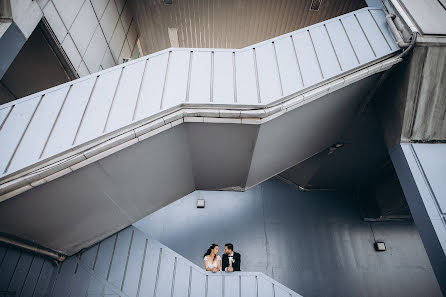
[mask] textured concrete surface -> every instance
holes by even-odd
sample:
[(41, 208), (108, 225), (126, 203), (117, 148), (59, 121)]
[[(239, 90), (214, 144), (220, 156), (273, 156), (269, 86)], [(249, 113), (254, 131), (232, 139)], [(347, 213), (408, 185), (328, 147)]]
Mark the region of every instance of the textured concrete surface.
[[(197, 191), (179, 200), (139, 221), (135, 225), (196, 264), (202, 266), (202, 256), (209, 244), (215, 242), (222, 248), (226, 242), (233, 242), (236, 251), (242, 254), (242, 271), (259, 271), (263, 272), (304, 296), (442, 296), (416, 227), (412, 222), (386, 222), (370, 224), (362, 221), (355, 201), (351, 194), (340, 192), (303, 192), (276, 179), (271, 179), (243, 193)], [(386, 243), (387, 251), (378, 253), (373, 250), (374, 237)], [(199, 197), (206, 200), (206, 208), (196, 209), (196, 201)]]
[(442, 141), (446, 140), (446, 127), (445, 123), (446, 113), (446, 65), (446, 38), (442, 37), (435, 42), (417, 43), (412, 53), (404, 58), (404, 62), (395, 67), (395, 71), (388, 77), (376, 95), (374, 100), (385, 134), (386, 143), (389, 150), (400, 143), (414, 141), (419, 142)]
[(401, 141), (421, 141), (446, 140), (446, 127), (445, 123), (446, 111), (446, 74), (446, 39), (443, 45), (424, 46), (416, 47), (410, 61), (407, 93), (406, 94), (405, 115), (402, 130)]

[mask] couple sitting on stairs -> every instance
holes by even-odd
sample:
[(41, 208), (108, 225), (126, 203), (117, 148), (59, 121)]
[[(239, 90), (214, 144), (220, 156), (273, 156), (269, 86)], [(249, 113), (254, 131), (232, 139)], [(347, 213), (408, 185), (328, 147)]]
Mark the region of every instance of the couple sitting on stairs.
[(210, 271), (215, 272), (222, 270), (227, 272), (240, 271), (241, 257), (239, 253), (233, 251), (233, 246), (230, 242), (225, 245), (223, 257), (222, 259), (218, 254), (218, 248), (219, 248), (217, 244), (211, 244), (210, 246), (204, 255), (204, 259), (205, 267), (206, 271)]

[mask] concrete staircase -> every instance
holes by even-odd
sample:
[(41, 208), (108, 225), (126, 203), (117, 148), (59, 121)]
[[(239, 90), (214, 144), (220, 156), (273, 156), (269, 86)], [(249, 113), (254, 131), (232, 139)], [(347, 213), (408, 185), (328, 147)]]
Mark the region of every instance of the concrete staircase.
[[(366, 8), (241, 49), (168, 49), (38, 93), (0, 106), (0, 202), (0, 232), (13, 235), (67, 255), (71, 255), (105, 238), (166, 205), (196, 190), (245, 190), (291, 167), (334, 144), (353, 119), (382, 72), (401, 61), (397, 55), (399, 50), (386, 25), (384, 11), (374, 8)], [(23, 213), (27, 213), (26, 218), (16, 221)]]
[(49, 292), (49, 296), (58, 297), (67, 296), (87, 296), (154, 297), (181, 297), (229, 296), (250, 297), (282, 297), (301, 296), (275, 281), (262, 273), (250, 272), (225, 273), (223, 272), (213, 273), (205, 271), (157, 241), (147, 236), (137, 228), (130, 226), (78, 255), (70, 257), (63, 263), (54, 277), (54, 282)]
[(207, 272), (157, 241), (147, 236), (140, 230), (132, 226), (125, 229), (76, 255), (69, 257), (57, 267), (49, 260), (12, 247), (0, 246), (0, 296), (31, 297), (45, 296), (52, 297), (103, 297), (108, 296), (119, 297), (181, 297), (229, 296), (250, 297), (294, 297), (301, 296), (262, 273), (250, 272), (236, 272), (231, 274), (222, 272), (215, 273)]

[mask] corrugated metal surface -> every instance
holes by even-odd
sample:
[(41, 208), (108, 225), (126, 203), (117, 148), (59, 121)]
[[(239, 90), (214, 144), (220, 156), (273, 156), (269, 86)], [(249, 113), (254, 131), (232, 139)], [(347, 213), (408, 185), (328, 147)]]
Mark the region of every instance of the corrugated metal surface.
[(311, 0), (174, 0), (172, 5), (166, 5), (160, 0), (133, 0), (133, 10), (141, 33), (140, 40), (145, 55), (173, 46), (169, 39), (168, 28), (178, 28), (178, 42), (180, 47), (213, 48), (239, 48), (324, 21), (337, 16), (365, 7), (366, 3), (362, 0), (347, 0), (343, 1), (323, 0), (318, 11), (310, 11)]
[[(0, 296), (49, 296), (56, 297), (81, 296), (85, 297), (108, 296), (134, 297), (141, 296), (189, 296), (194, 297), (217, 296), (238, 296), (242, 297), (261, 296), (269, 297), (278, 296), (296, 297), (301, 296), (272, 279), (262, 273), (251, 272), (217, 273), (207, 272), (134, 227), (129, 227), (77, 255), (67, 258), (58, 269), (50, 262), (38, 256), (34, 256), (11, 247), (0, 246)], [(257, 290), (257, 286), (270, 288), (268, 291)]]
[(17, 249), (17, 248), (0, 245), (0, 297), (23, 296), (46, 296), (49, 291), (54, 280), (55, 272), (58, 270), (52, 261), (41, 256)]
[(0, 176), (5, 176), (54, 156), (146, 118), (161, 114), (171, 108), (186, 104), (205, 104), (224, 103), (233, 108), (250, 106), (255, 107), (264, 106), (331, 78), (396, 52), (398, 48), (387, 29), (383, 10), (365, 8), (352, 13), (239, 50), (205, 49), (176, 49), (163, 51), (57, 87), (23, 98), (0, 107)]

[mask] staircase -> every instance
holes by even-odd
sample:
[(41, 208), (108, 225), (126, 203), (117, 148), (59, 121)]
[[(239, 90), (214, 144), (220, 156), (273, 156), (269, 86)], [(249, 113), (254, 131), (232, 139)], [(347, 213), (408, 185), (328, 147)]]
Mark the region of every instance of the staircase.
[[(14, 235), (67, 255), (71, 255), (105, 238), (162, 207), (197, 189), (214, 190), (245, 190), (293, 166), (332, 145), (351, 122), (382, 72), (401, 60), (397, 55), (399, 49), (388, 30), (383, 10), (374, 8), (366, 8), (241, 49), (168, 49), (29, 96), (0, 106), (0, 232)], [(16, 224), (9, 224), (25, 212), (30, 215)]]
[[(65, 260), (58, 269), (50, 262), (41, 258), (23, 253), (19, 260), (20, 251), (16, 251), (12, 247), (2, 262), (6, 249), (0, 246), (0, 296), (18, 296), (35, 297), (40, 296), (63, 297), (73, 297), (77, 296), (88, 297), (118, 296), (123, 297), (181, 297), (229, 296), (250, 297), (282, 297), (301, 296), (262, 273), (251, 272), (217, 273), (207, 272), (155, 240), (147, 236), (137, 228), (132, 226), (123, 230), (88, 249)], [(26, 276), (21, 271), (25, 272), (30, 271)]]

